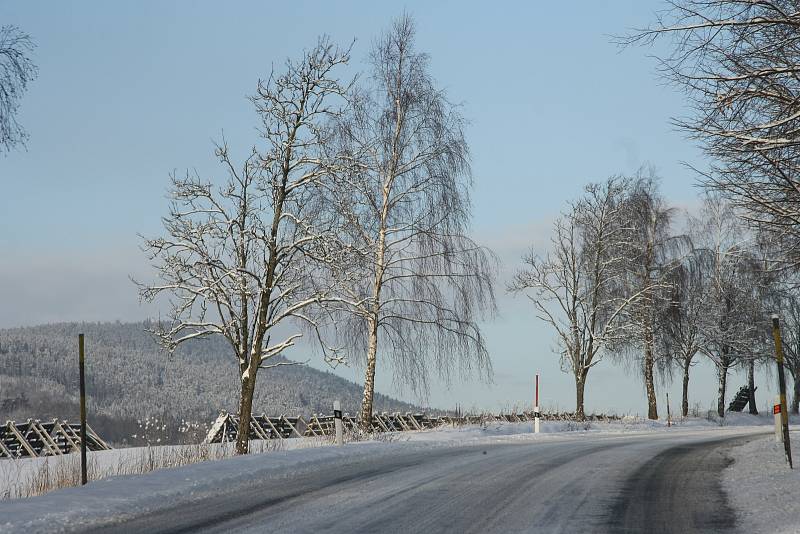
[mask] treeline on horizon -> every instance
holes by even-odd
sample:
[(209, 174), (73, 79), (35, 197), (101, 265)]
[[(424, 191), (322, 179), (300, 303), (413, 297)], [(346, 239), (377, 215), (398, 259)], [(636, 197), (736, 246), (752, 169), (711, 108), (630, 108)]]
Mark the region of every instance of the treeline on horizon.
[(800, 274), (779, 235), (762, 226), (749, 224), (732, 203), (713, 190), (703, 195), (698, 213), (683, 212), (683, 226), (677, 225), (679, 212), (663, 196), (654, 169), (642, 168), (634, 176), (613, 176), (603, 182), (587, 184), (581, 197), (570, 203), (554, 224), (549, 250), (543, 255), (531, 250), (509, 286), (510, 291), (529, 295), (539, 318), (551, 327), (556, 336), (563, 369), (573, 374), (576, 386), (576, 413), (580, 419), (584, 414), (584, 395), (591, 369), (605, 358), (640, 373), (648, 403), (648, 418), (659, 419), (656, 384), (676, 378), (682, 382), (681, 414), (688, 415), (691, 366), (704, 357), (718, 370), (717, 413), (724, 418), (729, 398), (728, 375), (737, 368), (747, 371), (751, 413), (756, 413), (754, 375), (759, 366), (776, 365), (771, 316), (777, 315), (782, 323), (785, 366), (794, 381), (791, 409), (796, 414), (800, 403)]

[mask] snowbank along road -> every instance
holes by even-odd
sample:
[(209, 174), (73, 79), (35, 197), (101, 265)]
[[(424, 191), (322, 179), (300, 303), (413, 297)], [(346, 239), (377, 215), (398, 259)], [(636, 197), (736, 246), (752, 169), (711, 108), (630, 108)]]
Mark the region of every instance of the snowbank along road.
[(356, 444), (344, 447), (274, 453), (172, 469), (137, 477), (119, 477), (26, 500), (0, 502), (0, 532), (52, 532), (55, 525), (63, 531), (94, 532), (504, 532), (680, 532), (736, 532), (735, 517), (720, 486), (720, 474), (728, 462), (725, 450), (755, 437), (763, 428), (588, 436), (539, 440), (502, 440), (469, 445), (418, 443), (380, 444)]

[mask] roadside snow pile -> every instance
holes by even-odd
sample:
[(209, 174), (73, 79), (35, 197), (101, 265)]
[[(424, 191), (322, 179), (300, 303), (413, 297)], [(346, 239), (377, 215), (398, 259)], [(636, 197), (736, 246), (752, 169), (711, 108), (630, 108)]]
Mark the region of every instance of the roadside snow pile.
[(795, 469), (789, 469), (785, 456), (783, 443), (775, 443), (774, 435), (753, 440), (742, 446), (733, 448), (730, 453), (733, 462), (723, 473), (723, 485), (743, 531), (748, 533), (793, 534), (800, 532), (800, 508), (797, 503), (797, 497), (800, 492), (800, 433), (792, 430), (790, 438)]

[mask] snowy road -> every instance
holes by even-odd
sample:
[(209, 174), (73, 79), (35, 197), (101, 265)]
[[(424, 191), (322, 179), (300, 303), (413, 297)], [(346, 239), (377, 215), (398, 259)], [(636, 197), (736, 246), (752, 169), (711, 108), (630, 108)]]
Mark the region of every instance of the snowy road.
[[(688, 431), (533, 441), (487, 443), (478, 445), (419, 448), (388, 445), (393, 454), (341, 456), (299, 475), (277, 479), (255, 477), (237, 487), (203, 494), (139, 505), (135, 496), (117, 503), (125, 505), (126, 517), (109, 524), (101, 517), (85, 522), (77, 530), (99, 532), (482, 532), (710, 532), (735, 530), (734, 517), (720, 488), (720, 472), (726, 464), (725, 448), (752, 438), (753, 431), (730, 430)], [(17, 518), (16, 526), (36, 527), (24, 519), (46, 503), (50, 512), (54, 504), (32, 499), (27, 507), (24, 502), (0, 504), (3, 519)], [(117, 482), (113, 480), (105, 488), (111, 495)], [(69, 490), (71, 498), (80, 498), (79, 490)], [(69, 503), (62, 496), (53, 503)], [(13, 532), (15, 523), (5, 525)]]

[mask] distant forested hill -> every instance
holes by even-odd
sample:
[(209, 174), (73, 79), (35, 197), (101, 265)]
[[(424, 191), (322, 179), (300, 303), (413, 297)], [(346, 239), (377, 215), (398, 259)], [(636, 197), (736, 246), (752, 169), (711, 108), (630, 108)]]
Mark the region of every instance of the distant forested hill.
[[(169, 358), (145, 330), (147, 323), (62, 323), (41, 326), (0, 330), (0, 424), (8, 419), (53, 418), (78, 419), (77, 333), (83, 332), (86, 337), (89, 422), (103, 437), (117, 443), (141, 443), (143, 433), (154, 435), (155, 419), (164, 427), (157, 438), (168, 442), (193, 441), (222, 409), (235, 413), (237, 409), (238, 387), (236, 364), (224, 340), (220, 338), (194, 341), (183, 346)], [(316, 412), (330, 413), (333, 400), (342, 400), (343, 410), (356, 413), (360, 404), (361, 388), (356, 384), (330, 373), (299, 365), (283, 366), (260, 373), (254, 404), (254, 413), (305, 415)], [(383, 411), (414, 411), (417, 407), (376, 393), (376, 409)], [(191, 437), (177, 431), (188, 427), (196, 429)], [(149, 427), (145, 433), (138, 422), (150, 418)], [(185, 423), (201, 423), (199, 428)]]

